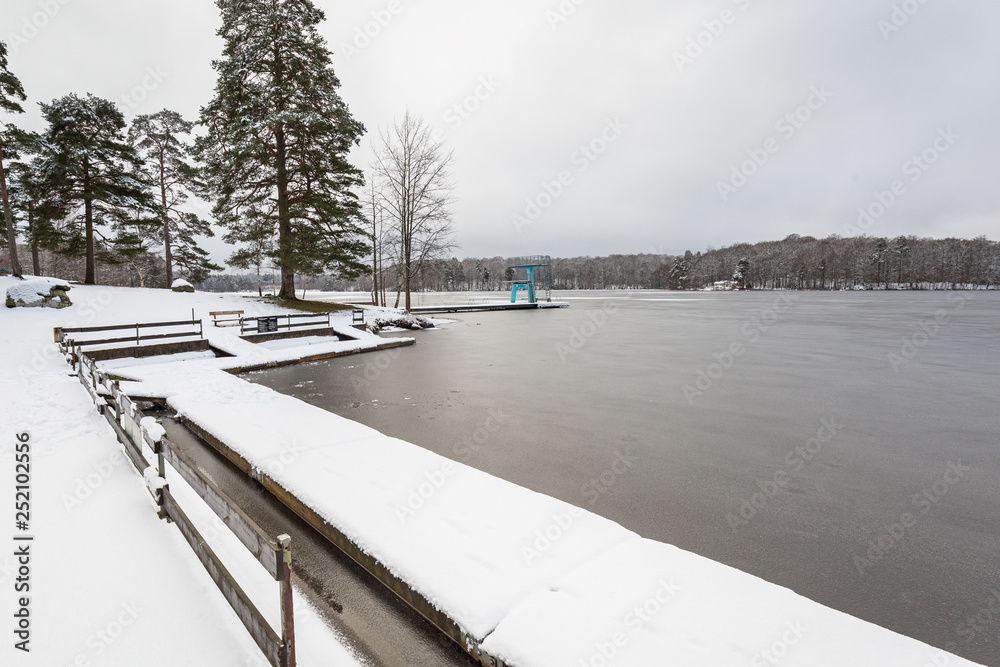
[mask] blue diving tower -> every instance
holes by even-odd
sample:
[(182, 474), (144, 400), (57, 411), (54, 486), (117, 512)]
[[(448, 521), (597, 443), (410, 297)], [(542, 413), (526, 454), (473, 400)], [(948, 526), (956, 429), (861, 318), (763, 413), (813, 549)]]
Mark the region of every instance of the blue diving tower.
[[(540, 286), (546, 291), (546, 299), (551, 301), (552, 277), (551, 260), (550, 256), (529, 256), (514, 258), (507, 268), (513, 270), (515, 279), (510, 281), (511, 287), (511, 304), (516, 302), (518, 292), (523, 289), (528, 292), (529, 303), (537, 303), (537, 295), (536, 288)], [(524, 270), (526, 276), (522, 280), (517, 272)]]

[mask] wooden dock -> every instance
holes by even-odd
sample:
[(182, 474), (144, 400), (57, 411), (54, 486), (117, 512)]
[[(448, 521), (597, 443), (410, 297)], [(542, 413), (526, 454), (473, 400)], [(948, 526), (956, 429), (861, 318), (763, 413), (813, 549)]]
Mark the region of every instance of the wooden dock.
[(492, 303), (456, 305), (428, 306), (410, 308), (409, 312), (416, 314), (437, 314), (517, 310), (533, 310), (547, 308), (555, 308), (568, 307), (569, 303), (551, 303), (547, 302), (533, 303), (524, 302), (508, 303), (499, 303)]

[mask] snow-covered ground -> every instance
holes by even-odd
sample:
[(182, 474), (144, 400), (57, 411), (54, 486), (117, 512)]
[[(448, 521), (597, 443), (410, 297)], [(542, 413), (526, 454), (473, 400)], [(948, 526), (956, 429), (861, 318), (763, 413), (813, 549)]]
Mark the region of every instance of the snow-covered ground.
[[(116, 368), (115, 372), (151, 386), (177, 410), (232, 447), (322, 515), (456, 621), (491, 653), (521, 667), (604, 667), (660, 665), (795, 665), (964, 666), (972, 663), (810, 601), (786, 589), (674, 547), (643, 538), (602, 517), (488, 475), (225, 372), (217, 359), (194, 358)], [(36, 446), (36, 522), (32, 528), (38, 538), (36, 630), (33, 641), (51, 660), (10, 664), (72, 664), (75, 652), (88, 650), (88, 634), (115, 622), (122, 604), (137, 603), (144, 611), (100, 658), (87, 654), (97, 665), (168, 664), (240, 665), (257, 650), (174, 527), (158, 522), (140, 477), (129, 467), (105, 422), (94, 412), (87, 396), (51, 345), (51, 326), (72, 324), (74, 314), (84, 318), (87, 297), (111, 299), (92, 319), (103, 323), (185, 318), (191, 312), (234, 308), (231, 297), (101, 288), (73, 288), (76, 305), (65, 311), (6, 311), (3, 316), (4, 377), (0, 397), (14, 407), (3, 443), (10, 443), (17, 429), (30, 429)], [(347, 653), (324, 655), (318, 647), (331, 638), (307, 612), (299, 664), (351, 664)], [(213, 330), (213, 343), (229, 344), (233, 354), (295, 354), (296, 348), (267, 350)], [(97, 486), (79, 506), (61, 506), (90, 475)], [(10, 445), (4, 449), (0, 493), (10, 494), (12, 458)], [(253, 588), (263, 601), (274, 599), (265, 583)], [(248, 315), (268, 306), (241, 302)]]
[[(209, 310), (244, 309), (248, 315), (277, 313), (278, 309), (234, 296), (174, 293), (169, 291), (75, 286), (68, 292), (75, 305), (65, 309), (0, 309), (0, 492), (5, 509), (0, 528), (0, 614), (4, 639), (0, 646), (0, 665), (13, 667), (160, 666), (266, 667), (263, 656), (175, 526), (159, 520), (142, 478), (127, 460), (112, 431), (52, 342), (52, 327), (188, 319), (192, 308), (210, 324)], [(188, 513), (273, 624), (278, 620), (277, 586), (203, 503), (184, 489), (176, 474), (170, 484)], [(360, 664), (298, 594), (295, 600), (299, 665), (352, 665)], [(32, 447), (30, 531), (17, 531), (14, 526), (15, 436), (29, 431)], [(30, 596), (31, 630), (30, 654), (14, 648), (15, 597)], [(15, 593), (14, 585), (20, 575), (14, 553), (14, 536), (32, 535), (29, 591)], [(0, 278), (0, 294), (18, 282), (13, 278)]]

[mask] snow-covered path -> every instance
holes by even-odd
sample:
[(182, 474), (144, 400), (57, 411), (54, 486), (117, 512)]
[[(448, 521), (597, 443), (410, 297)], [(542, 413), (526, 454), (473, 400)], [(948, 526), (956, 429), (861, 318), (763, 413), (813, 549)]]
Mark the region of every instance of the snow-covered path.
[[(208, 665), (224, 667), (265, 667), (264, 658), (175, 526), (158, 519), (152, 500), (104, 418), (97, 413), (89, 397), (52, 342), (52, 327), (188, 318), (194, 306), (201, 316), (224, 307), (267, 308), (235, 297), (99, 287), (74, 287), (70, 293), (75, 305), (65, 310), (0, 308), (0, 495), (7, 509), (0, 532), (0, 611), (5, 639), (0, 646), (0, 665), (15, 667)], [(30, 587), (31, 631), (30, 654), (14, 649), (15, 580), (18, 576), (13, 550), (14, 522), (14, 437), (21, 431), (30, 432), (32, 447), (31, 533), (33, 537)], [(359, 665), (302, 599), (296, 595), (299, 665)], [(200, 513), (192, 502), (185, 503), (192, 517), (231, 567), (239, 571), (242, 547), (232, 543), (206, 506)], [(278, 615), (275, 585), (257, 565), (249, 589), (260, 592)], [(0, 277), (0, 292), (13, 283), (13, 279)]]

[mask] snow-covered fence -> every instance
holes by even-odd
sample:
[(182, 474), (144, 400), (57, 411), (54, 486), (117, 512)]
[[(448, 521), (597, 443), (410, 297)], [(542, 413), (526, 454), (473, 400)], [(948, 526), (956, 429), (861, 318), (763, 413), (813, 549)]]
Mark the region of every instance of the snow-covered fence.
[(331, 313), (307, 313), (305, 314), (288, 314), (251, 317), (240, 317), (239, 324), (242, 336), (248, 333), (269, 333), (283, 329), (290, 330), (297, 328), (307, 327), (318, 328), (325, 324), (328, 329), (331, 325)]
[[(65, 328), (59, 327), (54, 328), (54, 339), (64, 352), (72, 355), (72, 363), (75, 368), (79, 355), (78, 349), (95, 345), (109, 345), (123, 343), (134, 343), (136, 347), (142, 345), (144, 341), (159, 340), (184, 337), (191, 338), (196, 336), (200, 339), (204, 338), (202, 320), (193, 318), (190, 320), (166, 322), (142, 323), (88, 327)], [(89, 334), (111, 332), (129, 331), (130, 335), (96, 339), (79, 336)], [(148, 335), (143, 335), (143, 329), (169, 328), (182, 330)]]
[[(250, 518), (167, 437), (161, 427), (143, 413), (121, 389), (119, 382), (108, 377), (88, 355), (81, 353), (68, 359), (79, 364), (78, 377), (115, 432), (132, 463), (144, 478), (147, 487), (160, 509), (159, 516), (174, 522), (253, 638), (272, 667), (295, 667), (294, 620), (292, 597), (290, 536), (281, 535), (273, 539)], [(267, 573), (279, 583), (279, 599), (281, 618), (281, 634), (275, 631), (205, 540), (171, 493), (166, 478), (166, 463), (170, 463), (171, 467), (206, 503), (258, 561)], [(157, 468), (150, 466), (143, 451), (145, 445), (157, 458)]]

